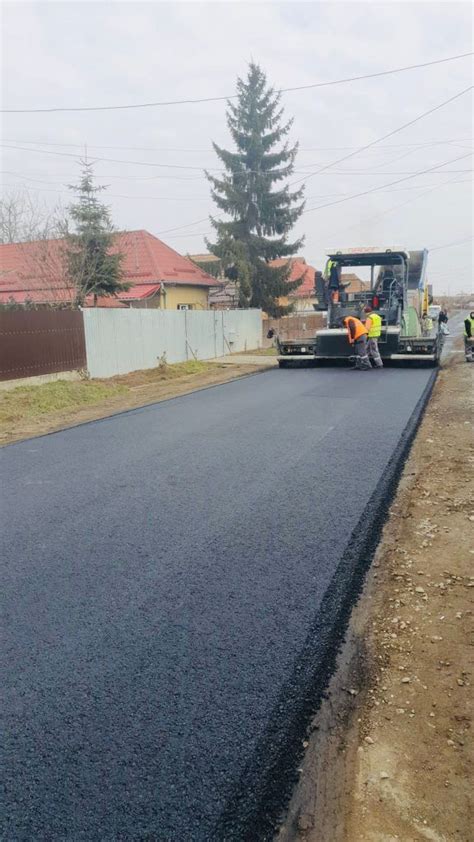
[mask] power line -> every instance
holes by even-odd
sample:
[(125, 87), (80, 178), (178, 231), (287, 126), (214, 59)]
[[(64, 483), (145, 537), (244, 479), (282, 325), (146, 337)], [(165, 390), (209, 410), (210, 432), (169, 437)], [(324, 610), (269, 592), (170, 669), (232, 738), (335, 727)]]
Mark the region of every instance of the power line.
[[(291, 182), (289, 186), (293, 186), (300, 183), (305, 182), (316, 175), (321, 173), (355, 156), (380, 143), (447, 105), (472, 90), (474, 86), (472, 85), (437, 105), (408, 122), (386, 134), (334, 161), (324, 165), (317, 170), (301, 178)], [(201, 171), (203, 168), (189, 165), (178, 165), (154, 163), (97, 157), (96, 160), (107, 162), (125, 164), (131, 164), (139, 166), (149, 166), (159, 168), (195, 170)], [(2, 144), (3, 148), (15, 149), (19, 151), (35, 152), (39, 154), (44, 154), (76, 158), (78, 157), (73, 153), (34, 149), (30, 149), (11, 144)], [(212, 168), (216, 172), (226, 172), (226, 170)], [(251, 172), (249, 169), (244, 172)]]
[[(105, 111), (144, 108), (190, 104), (194, 104), (228, 100), (237, 98), (238, 94), (233, 95), (180, 100), (147, 102), (145, 103), (118, 105), (75, 107), (71, 106), (65, 107), (55, 107), (28, 109), (1, 109), (0, 113), (33, 113)], [(277, 93), (284, 93), (330, 86), (379, 77), (431, 66), (453, 61), (472, 56), (472, 52), (460, 54), (442, 59), (406, 66), (378, 72), (323, 82), (318, 82), (309, 84), (278, 89)]]
[[(410, 197), (405, 201), (382, 211), (370, 217), (367, 217), (351, 225), (339, 230), (345, 231), (373, 222), (386, 215), (407, 205), (416, 201), (426, 195), (436, 190), (451, 184), (465, 183), (451, 179), (443, 183), (432, 186), (415, 196)], [(330, 239), (340, 234), (337, 231), (336, 234), (329, 235)]]
[[(452, 144), (472, 142), (473, 138), (471, 136), (470, 138), (437, 140), (436, 141), (409, 143), (411, 144), (397, 144), (385, 146), (384, 149), (396, 149), (409, 147), (422, 147), (436, 145)], [(300, 147), (298, 151), (342, 151), (350, 149), (355, 149), (358, 147), (315, 147), (311, 148), (307, 147)]]
[[(372, 192), (376, 192), (380, 188), (374, 188), (365, 192), (353, 195), (330, 203), (306, 210), (303, 214), (307, 213), (312, 210), (330, 206), (336, 204), (342, 203), (350, 199), (355, 198), (359, 196), (366, 195)], [(454, 182), (450, 180), (441, 185), (436, 185), (418, 196), (411, 199), (378, 215), (380, 216), (393, 210), (397, 209), (402, 206), (406, 204), (419, 198), (427, 193), (431, 192), (434, 190), (452, 183)], [(456, 245), (467, 241), (461, 241), (458, 243), (452, 243), (434, 248), (430, 248), (430, 251), (436, 250), (439, 248), (446, 248), (450, 246)], [(201, 232), (202, 236), (208, 235), (213, 232)], [(196, 224), (205, 220), (200, 220), (195, 223), (192, 223), (189, 225)], [(442, 164), (438, 165), (438, 167), (445, 166)], [(177, 228), (175, 229), (167, 229), (170, 230), (180, 230)], [(400, 179), (399, 181), (408, 180), (406, 179)], [(188, 227), (190, 226), (181, 226), (181, 228)], [(428, 172), (431, 170), (426, 170), (422, 172)], [(397, 181), (392, 183), (395, 184), (399, 182)], [(391, 185), (384, 185), (385, 187)], [(165, 232), (158, 232), (161, 233), (167, 233)], [(458, 181), (453, 183), (459, 183)], [(470, 239), (474, 239), (472, 236)], [(463, 157), (468, 157), (466, 156), (460, 156)], [(411, 176), (407, 177), (410, 178)]]
[[(139, 199), (151, 199), (175, 201), (205, 201), (209, 200), (210, 196), (161, 196), (139, 195), (128, 195), (107, 193), (108, 197)], [(46, 185), (53, 188), (57, 185), (58, 189), (51, 191), (70, 194), (70, 190), (63, 190), (67, 176), (57, 182), (53, 181), (48, 181), (23, 175), (12, 171), (4, 170), (0, 174), (12, 175), (20, 178), (24, 180)], [(431, 185), (421, 184), (384, 191), (379, 191), (388, 193), (418, 190), (422, 190), (429, 186), (437, 187), (443, 185)], [(350, 196), (349, 192), (341, 193), (336, 192), (327, 194), (316, 194), (306, 197), (307, 201), (315, 199), (319, 199)], [(40, 187), (32, 187), (31, 185), (15, 184), (4, 184), (5, 188), (26, 189), (28, 190), (33, 189), (40, 191), (47, 189)], [(472, 179), (463, 179), (450, 182), (456, 184), (471, 183)], [(96, 176), (99, 178), (116, 178), (121, 179), (121, 176)], [(450, 173), (454, 171), (449, 170), (444, 172)], [(435, 174), (443, 175), (444, 173), (434, 173)], [(390, 173), (395, 175), (400, 173)]]
[[(145, 166), (150, 167), (198, 171), (202, 173), (206, 168), (208, 171), (225, 174), (226, 170), (222, 168), (213, 168), (190, 165), (183, 165), (167, 164), (155, 162), (148, 162), (117, 159), (94, 156), (93, 164), (98, 161), (112, 163), (129, 164), (137, 166)], [(0, 146), (6, 149), (13, 149), (19, 151), (72, 158), (78, 161), (78, 156), (72, 153), (40, 149), (27, 148), (9, 144), (1, 143)], [(257, 171), (246, 169), (241, 174), (255, 173), (263, 174), (262, 170)], [(272, 170), (270, 174), (275, 175), (280, 174), (286, 170)], [(204, 174), (203, 176), (180, 179), (181, 180), (188, 180), (205, 178)], [(181, 178), (178, 176), (159, 176), (167, 178)]]
[[(415, 177), (435, 170), (454, 162), (470, 156), (470, 152), (466, 154), (437, 165), (428, 169), (415, 172), (389, 183), (363, 191), (359, 193), (350, 195), (303, 211), (303, 215), (309, 212), (345, 202), (392, 186)], [(167, 233), (167, 231), (179, 230), (190, 227), (205, 220), (199, 219), (173, 229), (168, 229), (160, 233)], [(216, 217), (216, 221), (224, 221), (221, 217)], [(204, 236), (213, 232), (202, 232)]]
[(162, 230), (157, 232), (159, 234), (165, 234), (171, 232), (182, 230), (186, 228), (194, 226), (194, 225), (209, 221), (209, 217), (207, 216), (204, 218), (202, 218), (191, 223), (171, 228)]
[[(203, 180), (197, 177), (185, 178), (180, 179), (180, 177), (161, 175), (148, 176), (144, 175), (137, 176), (127, 175), (119, 175), (115, 173), (103, 174), (94, 174), (96, 179), (111, 179), (140, 182), (147, 181), (153, 181), (162, 178), (166, 178), (171, 179), (176, 178), (179, 180), (190, 181)], [(13, 171), (3, 170), (0, 173), (14, 175), (23, 179), (37, 181), (44, 183), (52, 184), (56, 183), (64, 185), (67, 180), (73, 180), (77, 177), (77, 173), (58, 176), (58, 181), (54, 182), (50, 181), (46, 182), (42, 179), (38, 178), (33, 178), (32, 175), (28, 176)], [(36, 176), (40, 175), (44, 175), (44, 173), (36, 173)]]
[[(78, 160), (77, 156), (71, 153), (57, 152), (53, 152), (49, 150), (27, 149), (20, 147), (3, 144), (0, 144), (0, 147), (14, 149), (20, 151), (32, 152), (42, 154), (61, 156), (64, 156)], [(159, 167), (163, 165), (153, 163), (103, 158), (94, 158), (95, 162), (99, 161), (113, 163), (130, 164), (140, 166)], [(166, 174), (152, 176), (155, 179), (170, 179), (184, 181), (190, 181), (203, 180), (206, 176), (183, 176)]]
[[(181, 197), (121, 194), (107, 193), (107, 197), (130, 200), (151, 201), (209, 201), (209, 196), (194, 196)], [(55, 188), (53, 182), (48, 182), (37, 179), (33, 179), (41, 184), (52, 185), (49, 187), (39, 187), (28, 185), (25, 190), (29, 191), (32, 190), (39, 193), (48, 192), (58, 195), (71, 195), (69, 190)], [(395, 192), (415, 190), (423, 190), (427, 185), (413, 185), (409, 187), (397, 188), (393, 190), (379, 191), (391, 194)], [(452, 180), (439, 185), (432, 185), (424, 192), (430, 192), (430, 189), (436, 189), (447, 184), (457, 184), (472, 183), (472, 179), (465, 179), (461, 180)], [(310, 198), (323, 198), (344, 197), (351, 196), (347, 193), (332, 193), (323, 195), (314, 195)], [(3, 184), (6, 189), (19, 190), (24, 190), (26, 185), (20, 184), (7, 184)], [(204, 220), (198, 220), (193, 223), (188, 224), (180, 227), (184, 228), (191, 227), (199, 222)], [(18, 176), (29, 181), (29, 178), (16, 173), (9, 173)], [(413, 198), (419, 198), (422, 193)], [(179, 230), (175, 228), (167, 230)], [(3, 171), (7, 173), (10, 171)]]
[[(171, 237), (170, 237), (166, 239), (171, 239), (187, 237), (196, 237), (198, 236), (203, 237), (212, 235), (214, 232), (210, 231), (206, 231), (204, 232), (193, 232), (195, 233), (188, 232), (185, 234), (172, 234)], [(161, 233), (163, 232), (159, 232), (157, 233)]]
[[(367, 169), (369, 170), (335, 170), (329, 173), (329, 172), (324, 173), (324, 175), (331, 176), (347, 176), (360, 175), (364, 176), (369, 175), (375, 176), (384, 175), (407, 175), (416, 174), (417, 170), (407, 171), (377, 171)], [(472, 169), (462, 169), (460, 170), (450, 170), (445, 172), (456, 173), (463, 173), (472, 172)], [(468, 153), (467, 158), (472, 154)]]
[(309, 212), (338, 204), (379, 191), (383, 188), (389, 187), (423, 174), (428, 173), (447, 165), (470, 156), (470, 152), (466, 154), (424, 170), (419, 171), (411, 175), (408, 175), (389, 183), (384, 184), (352, 195), (346, 198), (342, 198), (335, 201), (304, 210), (303, 214), (309, 213)]
[[(204, 167), (199, 166), (166, 164), (158, 162), (149, 162), (94, 156), (94, 162), (114, 163), (155, 168), (165, 168), (196, 171), (203, 172)], [(367, 174), (376, 175), (406, 175), (415, 171), (390, 172), (369, 170), (334, 170), (330, 173), (324, 171), (340, 162), (336, 161), (322, 167), (318, 172), (327, 175), (363, 175)], [(55, 151), (44, 149), (28, 148), (2, 143), (0, 147), (24, 152), (49, 155), (72, 158), (77, 161), (77, 156), (73, 153)], [(152, 179), (164, 178), (189, 181), (194, 180), (205, 180), (205, 175), (199, 176), (184, 177), (172, 175), (155, 175)], [(289, 186), (305, 181), (317, 173), (312, 173), (290, 184)], [(210, 172), (225, 173), (226, 169), (212, 168), (207, 168)], [(353, 156), (363, 150), (358, 150), (350, 155), (346, 156), (341, 161)], [(244, 174), (255, 172), (261, 173), (263, 171), (243, 170)], [(112, 178), (117, 176), (107, 175), (102, 178)], [(279, 170), (273, 170), (273, 174), (277, 174)], [(467, 172), (466, 169), (459, 172)], [(302, 172), (302, 169), (295, 172)]]
[[(118, 194), (108, 193), (107, 197), (130, 200), (151, 201), (191, 201), (195, 200), (204, 201), (208, 201), (210, 197), (175, 197), (159, 196)], [(413, 197), (403, 204), (416, 200), (425, 194), (448, 184), (458, 184), (471, 183), (471, 179), (466, 179), (462, 180), (451, 180), (442, 184), (433, 185), (427, 190), (417, 196)], [(57, 195), (66, 195), (70, 196), (70, 191), (45, 187), (32, 187), (30, 184), (27, 189), (42, 193), (47, 192), (53, 193)], [(185, 229), (207, 220), (208, 216), (185, 225), (176, 227), (159, 232), (164, 233)], [(402, 190), (418, 190), (423, 189), (426, 185), (412, 185), (414, 186), (379, 192), (385, 192), (390, 194)], [(3, 185), (8, 189), (24, 189), (24, 185), (12, 184)], [(332, 198), (334, 196), (348, 196), (351, 194), (335, 194), (322, 195), (318, 198)], [(402, 204), (383, 212), (377, 216), (383, 215), (390, 212), (395, 209), (402, 206)], [(371, 221), (373, 217), (363, 221)], [(349, 228), (357, 227), (353, 225)], [(209, 232), (202, 232), (206, 234)]]
[[(380, 190), (381, 193), (390, 193), (417, 190), (423, 190), (427, 187), (432, 187), (434, 188), (444, 186), (439, 184), (433, 185), (419, 184), (421, 185), (414, 185), (398, 188), (391, 190)], [(351, 195), (350, 193), (337, 193), (333, 194), (320, 195), (316, 194), (306, 197), (306, 201), (312, 200), (318, 198), (347, 197)], [(448, 183), (456, 184), (472, 183), (472, 179), (453, 180)], [(433, 173), (437, 175), (442, 173)], [(450, 172), (449, 170), (444, 172)]]
[[(77, 175), (65, 175), (53, 181), (26, 175), (15, 171), (3, 170), (0, 174), (12, 175), (25, 181), (43, 184), (49, 187), (65, 187), (68, 180), (73, 180)], [(341, 175), (345, 176), (370, 175), (415, 175), (419, 171), (393, 171), (351, 170), (342, 170), (324, 174), (326, 175)], [(96, 178), (104, 180), (110, 179), (131, 181), (152, 181), (160, 178), (164, 178), (168, 176), (126, 176), (114, 174), (97, 174)], [(126, 197), (121, 194), (107, 193), (109, 197), (130, 198), (166, 198), (170, 200), (180, 201), (207, 200), (210, 196), (176, 196), (172, 197), (134, 196)], [(337, 196), (347, 196), (351, 193), (334, 193), (306, 196), (306, 201), (318, 198), (329, 198)], [(433, 173), (434, 175), (455, 174), (465, 174), (473, 171), (470, 169), (461, 169), (459, 170), (447, 170), (443, 173)], [(422, 189), (428, 185), (420, 185), (405, 188), (401, 190)], [(15, 185), (4, 184), (4, 187), (11, 187)], [(57, 192), (69, 192), (69, 190), (65, 191), (60, 190)], [(183, 179), (187, 180), (199, 180), (197, 179)], [(173, 175), (168, 177), (172, 179)]]
[[(131, 195), (107, 193), (107, 197), (136, 200), (172, 201), (209, 201), (210, 197), (178, 197), (160, 196), (138, 195)], [(71, 196), (70, 191), (65, 189), (59, 189), (44, 187), (36, 187), (29, 185), (26, 187), (27, 191), (32, 190), (39, 192), (50, 192), (52, 193)], [(11, 189), (25, 189), (25, 185), (19, 184), (5, 184), (4, 187)]]
[(292, 182), (290, 187), (307, 180), (329, 168), (334, 166), (380, 143), (424, 118), (429, 115), (439, 110), (472, 90), (474, 86), (472, 85), (446, 100), (399, 127), (350, 153), (335, 161), (325, 165), (316, 171), (303, 178)]
[(473, 236), (467, 238), (438, 246), (429, 247), (429, 251), (435, 251), (463, 244), (472, 241), (474, 238)]
[[(188, 148), (166, 147), (145, 147), (113, 145), (100, 145), (87, 143), (88, 150), (95, 149), (115, 149), (131, 151), (141, 151), (162, 152), (166, 153), (173, 152), (182, 153), (193, 152), (214, 154), (213, 148)], [(411, 147), (413, 149), (437, 145), (464, 143), (468, 142), (472, 144), (473, 138), (469, 138), (437, 140), (426, 142), (420, 142), (405, 144), (398, 144), (386, 146), (380, 151), (391, 149), (398, 149)], [(54, 146), (84, 149), (84, 143), (61, 143), (39, 140), (32, 141), (26, 140), (4, 139), (4, 143), (9, 144), (22, 144), (38, 146)], [(337, 151), (353, 150), (358, 147), (343, 147), (299, 147), (298, 152)]]
[[(137, 165), (142, 166), (150, 166), (160, 168), (164, 168), (188, 170), (196, 170), (202, 172), (203, 166), (166, 164), (124, 160), (120, 159), (113, 159), (94, 156), (94, 161), (98, 161)], [(73, 153), (48, 150), (44, 149), (28, 148), (2, 143), (2, 148), (13, 149), (23, 151), (50, 155), (73, 158), (77, 161), (78, 156)], [(207, 168), (217, 172), (225, 172), (225, 170), (218, 168)]]

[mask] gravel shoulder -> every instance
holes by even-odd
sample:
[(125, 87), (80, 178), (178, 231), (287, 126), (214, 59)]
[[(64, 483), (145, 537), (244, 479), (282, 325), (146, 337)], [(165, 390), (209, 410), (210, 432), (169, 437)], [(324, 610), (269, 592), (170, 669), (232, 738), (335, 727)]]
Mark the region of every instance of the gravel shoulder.
[(428, 840), (466, 842), (472, 838), (474, 755), (471, 732), (474, 628), (474, 573), (472, 475), (474, 456), (472, 428), (472, 368), (465, 364), (457, 339), (454, 352), (444, 364), (410, 454), (380, 544), (352, 620), (327, 697), (309, 730), (299, 781), (278, 841), (305, 840), (309, 842), (380, 842)]

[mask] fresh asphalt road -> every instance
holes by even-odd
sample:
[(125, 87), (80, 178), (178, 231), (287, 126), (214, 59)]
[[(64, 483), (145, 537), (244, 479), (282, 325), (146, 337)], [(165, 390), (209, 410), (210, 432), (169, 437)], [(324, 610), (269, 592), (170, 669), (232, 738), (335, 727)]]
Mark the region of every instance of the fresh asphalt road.
[(432, 374), (429, 369), (354, 372), (343, 369), (270, 371), (56, 434), (5, 447), (0, 453), (2, 468), (3, 573), (6, 743), (4, 748), (6, 799), (2, 839), (11, 840), (171, 840), (181, 842), (245, 838), (238, 824), (223, 836), (218, 823), (270, 727), (286, 728), (282, 691), (293, 681), (292, 693), (298, 695), (298, 672), (293, 671), (346, 546)]

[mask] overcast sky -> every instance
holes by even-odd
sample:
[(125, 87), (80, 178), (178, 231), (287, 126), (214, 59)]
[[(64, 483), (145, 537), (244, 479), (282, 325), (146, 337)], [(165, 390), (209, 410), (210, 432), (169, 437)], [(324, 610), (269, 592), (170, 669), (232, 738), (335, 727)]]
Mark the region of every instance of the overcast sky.
[[(310, 2), (303, 3), (17, 2), (3, 4), (3, 109), (110, 105), (231, 95), (251, 59), (260, 63), (273, 87), (282, 88), (361, 75), (472, 51), (472, 7), (470, 3), (370, 3)], [(149, 230), (182, 253), (205, 251), (203, 235), (211, 230), (207, 218), (213, 207), (201, 168), (219, 167), (210, 141), (229, 147), (224, 101), (216, 102), (113, 111), (3, 115), (3, 144), (29, 147), (28, 151), (2, 148), (2, 178), (5, 191), (26, 189), (44, 202), (68, 201), (64, 185), (78, 180), (78, 158), (86, 145), (100, 183), (109, 185), (106, 195), (117, 228)], [(306, 180), (307, 212), (300, 219), (294, 233), (307, 237), (302, 252), (309, 263), (321, 268), (327, 248), (363, 245), (402, 245), (408, 248), (431, 247), (430, 276), (438, 292), (469, 290), (472, 277), (472, 157), (455, 160), (472, 151), (472, 97), (467, 94), (381, 144)], [(472, 84), (472, 61), (465, 59), (373, 79), (282, 94), (286, 117), (294, 117), (292, 139), (300, 143), (295, 180), (404, 124)], [(444, 163), (448, 165), (354, 200), (346, 197)], [(346, 200), (327, 208), (317, 207), (342, 198)], [(460, 240), (469, 241), (446, 248), (437, 248)], [(97, 159), (120, 159), (121, 163)]]

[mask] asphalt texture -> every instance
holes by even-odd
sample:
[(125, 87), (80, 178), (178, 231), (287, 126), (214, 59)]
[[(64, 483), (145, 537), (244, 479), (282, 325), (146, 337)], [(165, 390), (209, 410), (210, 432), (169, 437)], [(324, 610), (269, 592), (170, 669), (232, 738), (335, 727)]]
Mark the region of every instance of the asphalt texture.
[(2, 838), (8, 840), (147, 840), (186, 842), (268, 839), (289, 788), (306, 722), (327, 677), (356, 580), (363, 575), (398, 470), (434, 376), (430, 369), (355, 372), (344, 369), (271, 371), (6, 448), (1, 451), (4, 626), (5, 803)]

